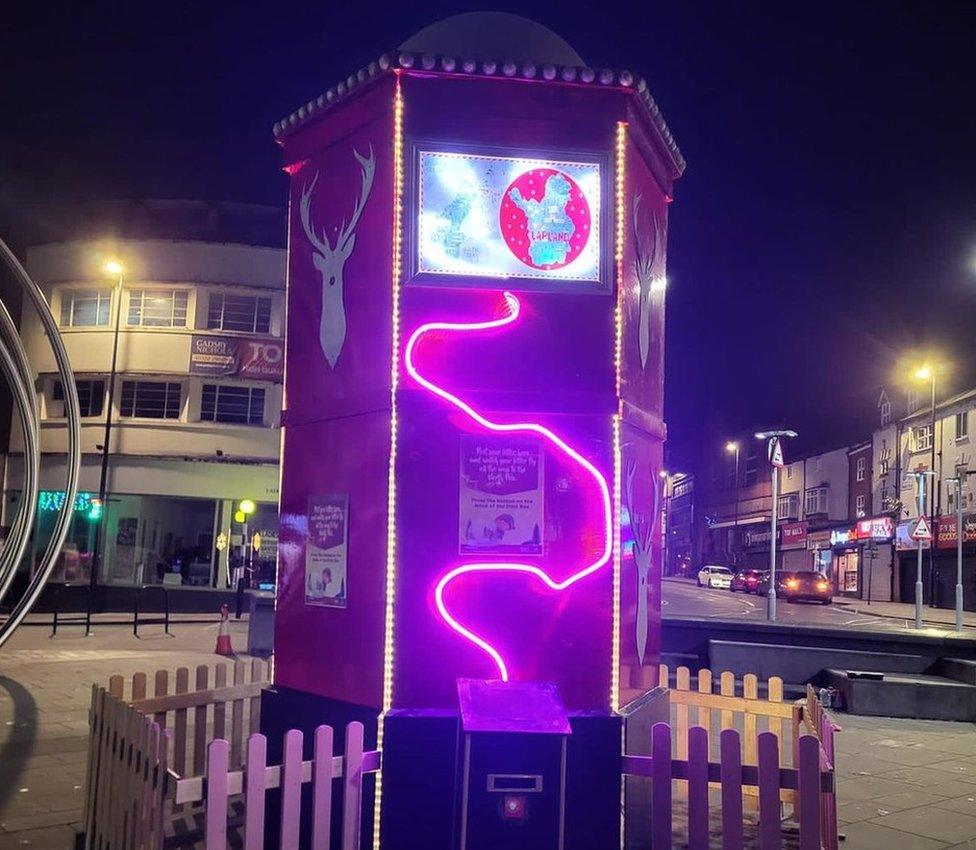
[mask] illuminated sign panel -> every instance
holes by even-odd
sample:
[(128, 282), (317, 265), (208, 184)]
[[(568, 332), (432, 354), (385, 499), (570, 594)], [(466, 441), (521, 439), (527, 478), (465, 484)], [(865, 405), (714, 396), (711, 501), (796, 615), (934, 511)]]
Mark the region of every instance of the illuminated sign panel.
[(471, 276), (542, 281), (573, 281), (591, 284), (594, 289), (602, 289), (601, 218), (602, 167), (600, 163), (498, 156), (471, 153), (419, 150), (417, 160), (416, 243), (416, 273), (425, 276)]

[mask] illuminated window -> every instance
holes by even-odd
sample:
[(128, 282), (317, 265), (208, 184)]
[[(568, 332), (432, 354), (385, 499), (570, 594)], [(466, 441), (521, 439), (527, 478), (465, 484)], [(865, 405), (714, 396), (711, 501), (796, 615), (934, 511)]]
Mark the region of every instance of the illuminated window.
[(245, 296), (221, 293), (212, 293), (209, 298), (207, 328), (213, 330), (219, 330), (266, 334), (270, 332), (272, 300), (270, 297)]
[(961, 440), (968, 438), (968, 411), (963, 411), (955, 415), (955, 440)]
[[(80, 413), (81, 417), (97, 417), (102, 415), (105, 392), (105, 379), (76, 379), (76, 385), (79, 402)], [(61, 381), (55, 380), (52, 385), (51, 398), (53, 403), (48, 409), (47, 414), (48, 418), (61, 418), (65, 417), (64, 398), (64, 390)]]
[(930, 423), (922, 426), (917, 426), (912, 429), (915, 447), (915, 451), (924, 451), (931, 450), (932, 446), (932, 427)]
[(224, 423), (260, 425), (264, 424), (264, 412), (265, 392), (264, 388), (259, 388), (225, 385), (205, 384), (202, 391), (200, 420)]
[(866, 496), (862, 494), (856, 497), (856, 518), (863, 518), (866, 514)]
[(61, 294), (60, 326), (65, 327), (106, 326), (109, 322), (109, 315), (112, 291), (109, 287), (102, 289), (87, 289), (65, 290)]
[(856, 481), (860, 482), (865, 480), (866, 476), (866, 458), (861, 457), (856, 460)]
[(130, 291), (128, 324), (132, 326), (157, 327), (186, 327), (188, 291), (175, 289), (143, 289)]
[(133, 417), (155, 419), (179, 419), (182, 401), (182, 385), (177, 382), (135, 381), (123, 381), (121, 394), (120, 415), (124, 417)]
[(807, 490), (805, 496), (805, 512), (807, 515), (828, 514), (828, 487), (815, 487)]

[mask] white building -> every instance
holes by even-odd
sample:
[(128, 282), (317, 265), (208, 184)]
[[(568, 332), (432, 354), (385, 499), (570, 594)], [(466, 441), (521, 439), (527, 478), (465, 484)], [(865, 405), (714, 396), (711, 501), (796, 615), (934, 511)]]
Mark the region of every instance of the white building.
[[(277, 535), (278, 468), (284, 349), (284, 251), (278, 248), (196, 241), (133, 239), (125, 241), (78, 241), (41, 245), (28, 250), (26, 266), (47, 296), (74, 368), (81, 407), (83, 458), (78, 498), (68, 544), (56, 579), (78, 580), (87, 577), (97, 522), (89, 518), (91, 501), (98, 493), (106, 414), (111, 413), (104, 554), (98, 577), (100, 583), (136, 585), (163, 582), (187, 586), (224, 588), (242, 553), (243, 528), (233, 521), (237, 503), (246, 498), (259, 503), (248, 530), (262, 533), (261, 550), (253, 557), (264, 577), (273, 577)], [(36, 563), (63, 495), (66, 437), (63, 396), (51, 351), (36, 315), (25, 309), (20, 331), (36, 374), (40, 406), (42, 459), (40, 521), (33, 547)], [(15, 420), (7, 462), (4, 523), (8, 523), (22, 477), (23, 439)], [(115, 388), (109, 388), (116, 308), (120, 307)], [(124, 268), (121, 289), (104, 268), (107, 258), (117, 259)]]

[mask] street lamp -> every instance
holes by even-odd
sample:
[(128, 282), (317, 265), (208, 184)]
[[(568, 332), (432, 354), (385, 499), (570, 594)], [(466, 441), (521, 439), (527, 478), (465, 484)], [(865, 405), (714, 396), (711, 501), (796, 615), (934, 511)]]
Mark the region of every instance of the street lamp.
[[(922, 573), (923, 551), (923, 538), (917, 537), (917, 567), (915, 589), (915, 625), (916, 629), (922, 628), (923, 590)], [(925, 480), (929, 477), (934, 478), (935, 474), (934, 470), (921, 470), (914, 473), (917, 486), (917, 505), (919, 520), (923, 520), (925, 515)], [(930, 527), (930, 553), (935, 541), (931, 539), (934, 532), (934, 523)], [(930, 561), (930, 573), (931, 571), (931, 559)]]
[(784, 462), (780, 442), (783, 437), (793, 438), (798, 437), (797, 432), (787, 429), (756, 432), (756, 439), (767, 442), (767, 451), (771, 469), (772, 493), (770, 556), (770, 570), (769, 589), (767, 597), (767, 617), (770, 622), (776, 622), (776, 552), (778, 487), (779, 471)]
[(101, 564), (101, 549), (104, 525), (107, 521), (107, 513), (104, 509), (107, 496), (107, 478), (116, 373), (121, 311), (121, 298), (123, 285), (124, 269), (120, 261), (114, 258), (108, 258), (103, 265), (102, 270), (106, 276), (115, 278), (115, 283), (112, 300), (114, 305), (113, 338), (103, 439), (101, 449), (101, 461), (98, 499), (103, 508), (96, 526), (90, 577), (90, 585), (93, 589), (97, 582), (98, 571)]
[(962, 486), (964, 477), (976, 474), (976, 470), (967, 470), (962, 467), (958, 467), (956, 476), (946, 479), (947, 483), (955, 484), (955, 494), (957, 521), (957, 578), (955, 590), (955, 630), (960, 633), (963, 629), (963, 522), (962, 499)]
[(243, 603), (244, 582), (250, 578), (251, 562), (248, 529), (248, 519), (256, 510), (256, 503), (250, 498), (240, 500), (234, 516), (235, 521), (243, 526), (241, 556), (241, 566), (236, 585), (236, 619), (240, 619), (242, 615)]
[[(726, 452), (734, 454), (734, 487), (735, 491), (734, 502), (735, 506), (734, 511), (733, 542), (737, 544), (738, 531), (737, 533), (739, 506), (739, 443), (736, 441), (728, 441), (725, 446)], [(733, 555), (733, 563), (736, 561)]]

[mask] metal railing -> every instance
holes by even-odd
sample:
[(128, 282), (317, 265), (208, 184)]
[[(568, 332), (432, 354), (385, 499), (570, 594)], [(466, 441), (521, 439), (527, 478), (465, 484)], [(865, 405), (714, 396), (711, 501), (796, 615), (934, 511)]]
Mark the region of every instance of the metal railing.
[[(170, 612), (168, 596), (168, 590), (164, 585), (144, 584), (136, 591), (133, 612), (133, 635), (138, 637), (139, 625), (164, 625), (164, 633), (169, 636), (173, 636), (169, 629), (170, 617)], [(163, 619), (140, 619), (140, 600), (145, 591), (161, 591), (163, 600)]]

